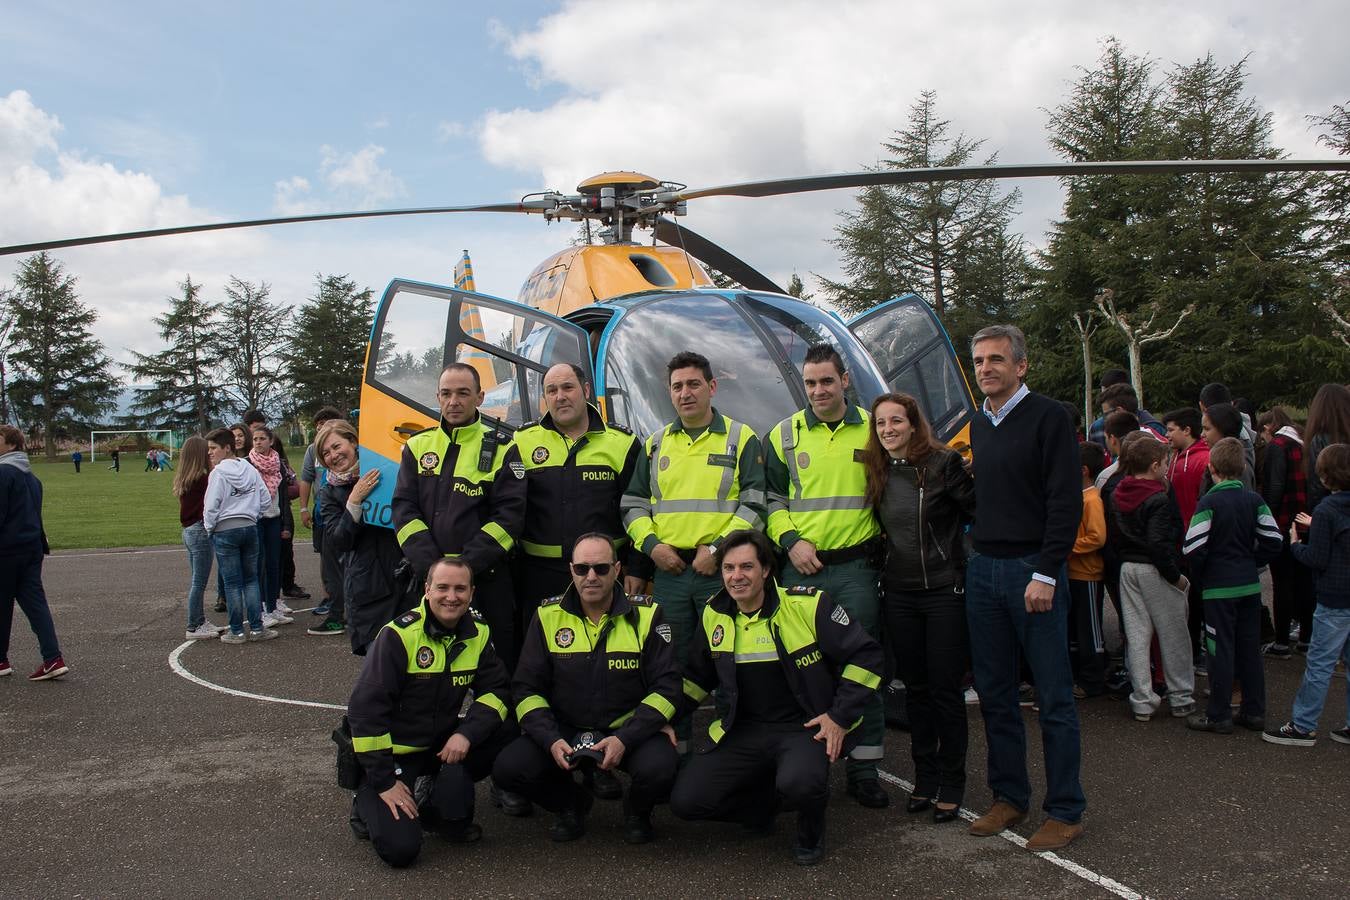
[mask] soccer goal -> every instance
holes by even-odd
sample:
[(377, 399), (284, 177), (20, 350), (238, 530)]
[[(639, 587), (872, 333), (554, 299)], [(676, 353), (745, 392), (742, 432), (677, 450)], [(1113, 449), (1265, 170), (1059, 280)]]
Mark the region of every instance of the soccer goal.
[(99, 430), (90, 432), (90, 456), (91, 462), (97, 460), (96, 445), (101, 440), (107, 441), (107, 436), (116, 436), (144, 434), (153, 439), (153, 435), (165, 435), (161, 442), (166, 443), (170, 459), (175, 457), (175, 439), (174, 432), (170, 429), (131, 429), (129, 430)]

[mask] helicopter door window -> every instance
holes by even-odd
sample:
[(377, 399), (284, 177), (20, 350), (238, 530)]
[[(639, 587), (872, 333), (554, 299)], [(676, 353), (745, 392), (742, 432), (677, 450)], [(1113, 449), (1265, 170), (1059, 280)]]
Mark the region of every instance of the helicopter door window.
[[(966, 399), (963, 379), (943, 345), (939, 344), (928, 351), (919, 361), (918, 368), (924, 386), (930, 420), (939, 433), (946, 429), (965, 407)], [(950, 435), (942, 434), (944, 441)]]
[(451, 305), (443, 298), (404, 290), (396, 293), (389, 303), (373, 351), (375, 355), (374, 382), (431, 414), (439, 376), (444, 363), (447, 319)]
[(888, 375), (913, 359), (938, 333), (927, 312), (918, 305), (921, 301), (910, 304), (904, 304), (889, 313), (864, 322), (854, 329), (859, 339), (872, 355), (881, 370)]

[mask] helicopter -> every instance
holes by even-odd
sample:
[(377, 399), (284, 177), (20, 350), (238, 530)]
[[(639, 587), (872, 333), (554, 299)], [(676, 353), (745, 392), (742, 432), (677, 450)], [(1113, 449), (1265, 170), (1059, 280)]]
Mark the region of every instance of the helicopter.
[[(714, 242), (673, 221), (687, 214), (688, 201), (717, 196), (762, 197), (879, 185), (1008, 178), (1197, 173), (1253, 173), (1350, 170), (1348, 160), (1165, 160), (973, 166), (853, 172), (694, 188), (631, 171), (607, 172), (582, 181), (574, 193), (539, 192), (509, 203), (328, 213), (153, 229), (0, 247), (0, 256), (158, 236), (291, 223), (449, 213), (519, 213), (582, 223), (590, 241), (555, 253), (534, 267), (514, 301), (476, 292), (467, 252), (460, 261), (452, 286), (395, 278), (387, 285), (376, 311), (366, 354), (358, 426), (362, 468), (382, 470), (379, 486), (364, 502), (365, 521), (391, 528), (390, 503), (403, 447), (412, 434), (435, 425), (440, 416), (434, 400), (440, 371), (451, 362), (466, 362), (478, 371), (485, 396), (480, 412), (505, 435), (542, 414), (542, 376), (552, 364), (571, 363), (583, 371), (603, 416), (645, 438), (671, 418), (664, 364), (678, 351), (694, 348), (710, 359), (718, 383), (717, 408), (761, 433), (807, 404), (800, 374), (807, 348), (825, 342), (837, 348), (851, 377), (849, 402), (865, 406), (887, 390), (914, 395), (940, 440), (967, 454), (975, 401), (949, 336), (928, 303), (912, 293), (889, 300), (848, 321), (790, 295), (765, 275)], [(711, 266), (740, 286), (719, 288), (705, 266)], [(652, 231), (651, 244), (633, 239), (638, 229)]]

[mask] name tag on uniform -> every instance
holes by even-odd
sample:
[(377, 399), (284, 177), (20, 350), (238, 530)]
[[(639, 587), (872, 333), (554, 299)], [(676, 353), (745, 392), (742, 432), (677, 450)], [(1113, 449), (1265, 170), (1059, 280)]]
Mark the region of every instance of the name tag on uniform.
[(737, 457), (733, 454), (708, 454), (707, 463), (711, 465), (733, 468), (737, 465)]

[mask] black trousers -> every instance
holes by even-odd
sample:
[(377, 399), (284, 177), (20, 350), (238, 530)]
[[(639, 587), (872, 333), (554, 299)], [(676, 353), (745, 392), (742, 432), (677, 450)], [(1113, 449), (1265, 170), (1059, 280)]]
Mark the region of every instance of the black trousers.
[[(490, 629), (494, 646), (510, 673), (514, 673), (518, 654), (518, 644), (516, 636), (515, 598), (510, 570), (503, 564), (483, 573), (475, 574), (472, 607), (478, 611)], [(419, 574), (419, 586), (425, 583), (425, 572)]]
[(671, 812), (681, 819), (758, 822), (781, 801), (782, 808), (820, 814), (827, 804), (829, 763), (823, 742), (814, 740), (815, 730), (803, 728), (799, 722), (777, 724), (737, 723), (710, 752), (694, 753), (680, 773), (671, 794)]
[(1071, 655), (1077, 680), (1089, 696), (1099, 696), (1105, 692), (1106, 657), (1104, 644), (1103, 619), (1103, 583), (1099, 581), (1086, 581), (1070, 579), (1068, 583), (1070, 598), (1069, 634), (1071, 647)]
[(897, 674), (905, 684), (911, 741), (911, 753), (915, 769), (915, 796), (932, 798), (944, 803), (962, 803), (965, 784), (968, 728), (963, 686), (964, 675), (970, 669), (970, 650), (964, 593), (951, 586), (923, 591), (883, 591), (883, 602), (887, 634), (896, 662)]
[(515, 596), (516, 628), (515, 650), (518, 654), (535, 611), (543, 600), (562, 594), (571, 583), (571, 576), (567, 564), (563, 560), (530, 556), (522, 553), (516, 557), (512, 564), (512, 579)]
[(1288, 644), (1291, 623), (1296, 617), (1299, 622), (1299, 642), (1310, 643), (1315, 602), (1312, 570), (1295, 561), (1290, 550), (1287, 534), (1279, 557), (1269, 565), (1272, 579), (1275, 641), (1281, 644)]
[(329, 619), (340, 622), (346, 622), (343, 568), (340, 556), (333, 547), (331, 542), (325, 542), (320, 537), (319, 546), (322, 583), (330, 606)]
[(424, 830), (465, 825), (474, 818), (474, 783), (488, 776), (499, 753), (519, 733), (513, 724), (505, 724), (487, 740), (472, 748), (460, 764), (443, 765), (433, 751), (397, 756), (397, 777), (413, 792), (418, 777), (433, 776), (434, 784), (428, 797), (419, 807), (417, 819), (400, 816), (397, 820), (371, 784), (365, 783), (358, 789), (354, 801), (355, 810), (369, 832), (372, 845), (381, 859), (392, 867), (400, 868), (410, 865), (420, 853)]
[[(542, 748), (527, 734), (512, 742), (498, 757), (493, 772), (494, 781), (501, 789), (520, 794), (542, 807), (555, 813), (580, 806), (583, 789), (577, 782), (574, 773), (559, 769), (548, 751)], [(630, 815), (649, 815), (656, 804), (667, 799), (675, 779), (678, 757), (666, 734), (658, 733), (640, 744), (627, 748), (619, 768), (631, 776), (631, 784), (625, 796), (624, 809)], [(561, 736), (571, 744), (579, 732), (575, 729), (564, 729)]]
[(1265, 679), (1260, 647), (1261, 598), (1259, 593), (1240, 598), (1205, 601), (1205, 622), (1208, 674), (1210, 693), (1206, 714), (1213, 721), (1231, 720), (1231, 693), (1235, 674), (1242, 687), (1241, 714), (1258, 718), (1265, 715)]

